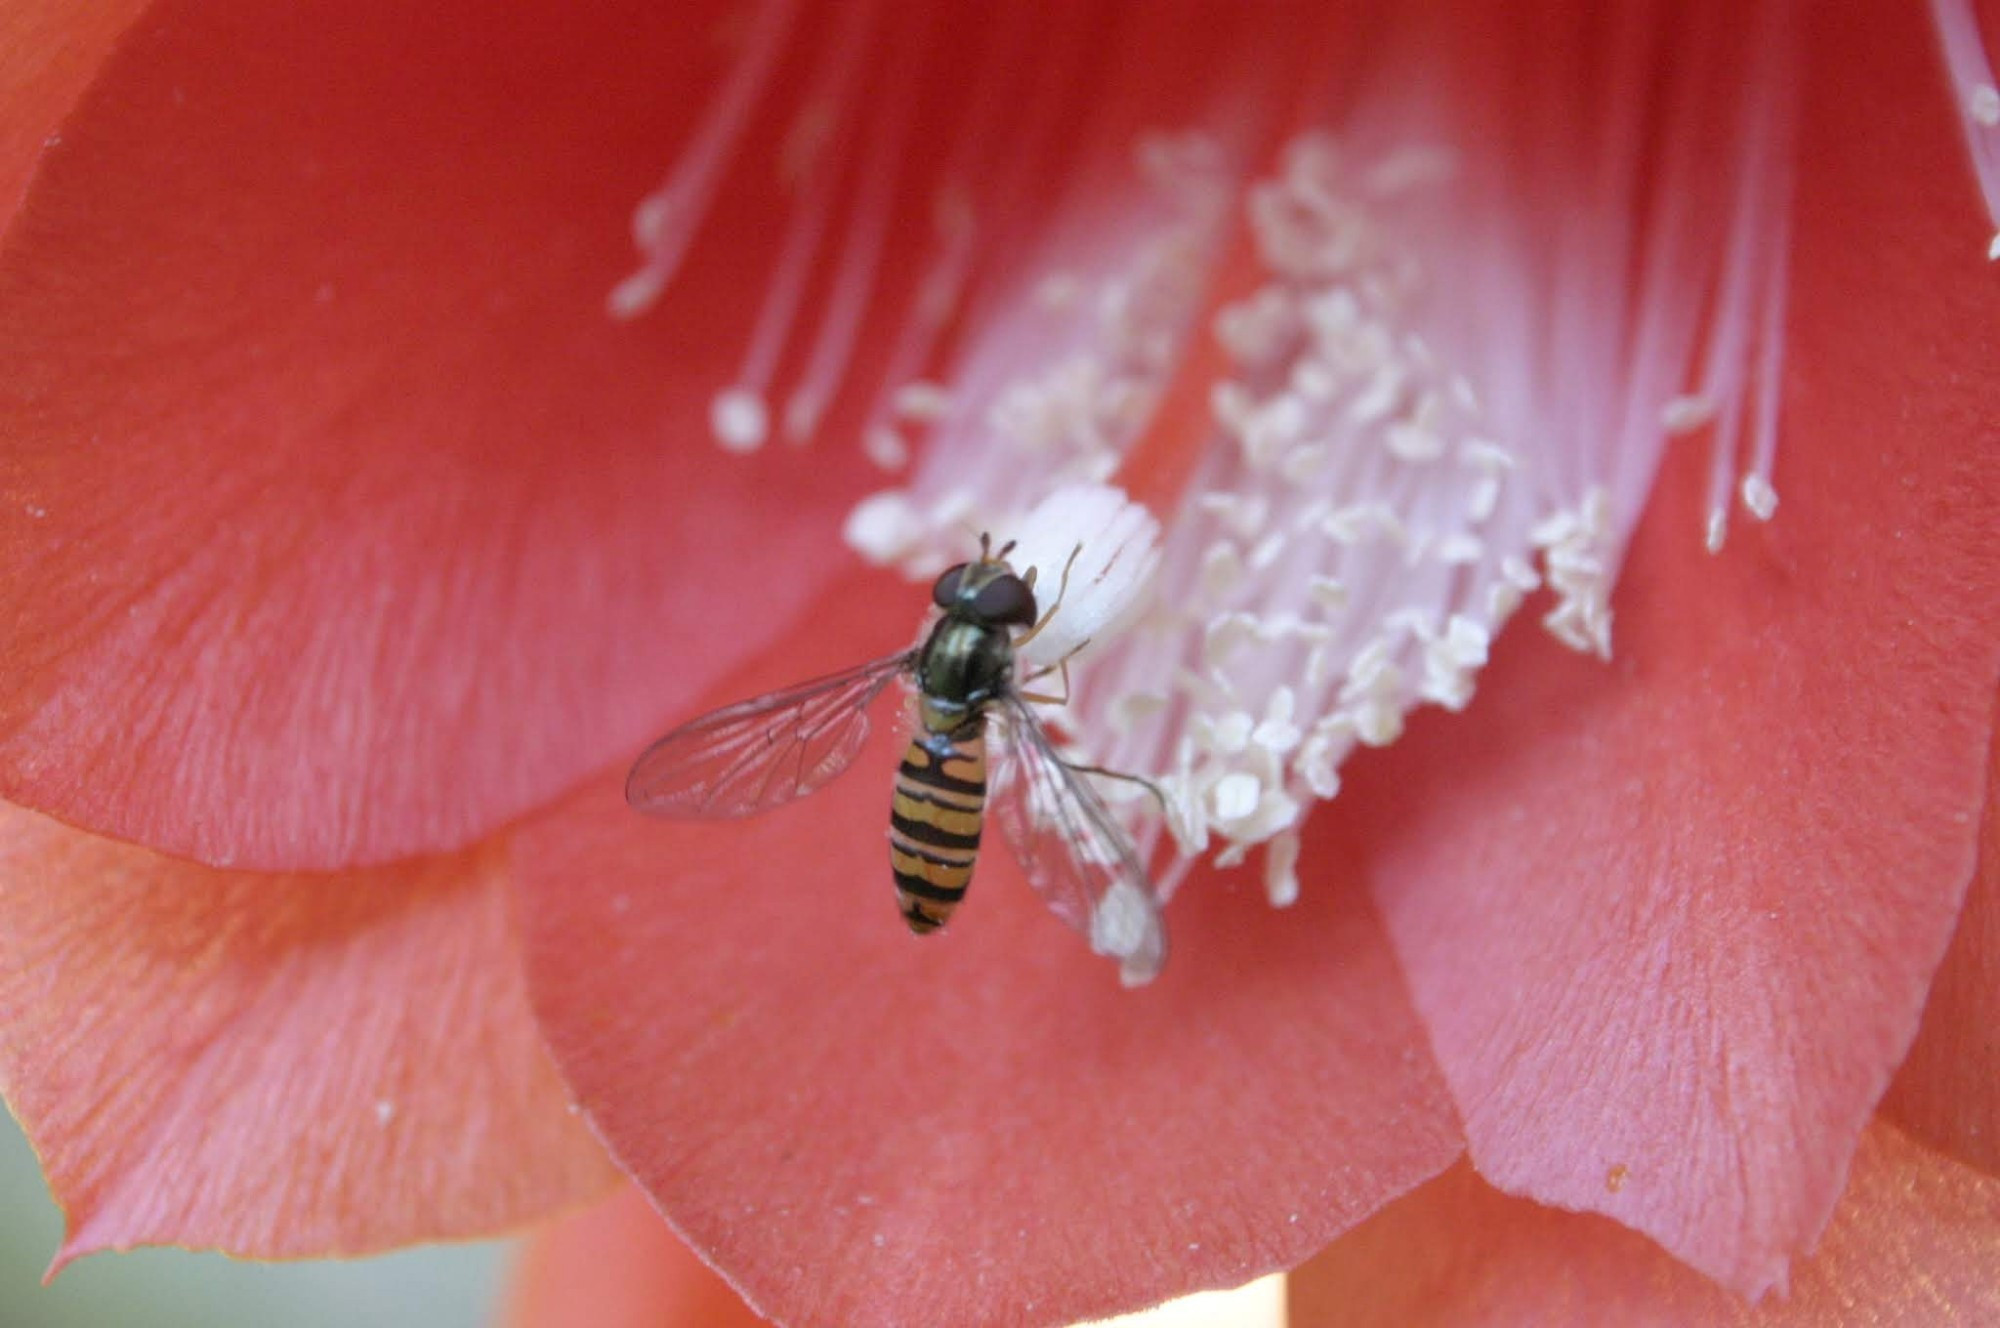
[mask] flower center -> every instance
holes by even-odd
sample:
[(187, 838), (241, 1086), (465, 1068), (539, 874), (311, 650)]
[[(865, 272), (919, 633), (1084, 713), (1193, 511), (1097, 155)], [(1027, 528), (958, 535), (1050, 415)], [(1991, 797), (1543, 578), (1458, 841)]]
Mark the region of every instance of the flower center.
[[(1299, 826), (1355, 746), (1393, 743), (1415, 705), (1467, 706), (1494, 637), (1530, 592), (1549, 591), (1544, 626), (1574, 649), (1610, 655), (1614, 576), (1667, 445), (1691, 433), (1709, 439), (1708, 548), (1721, 548), (1733, 507), (1772, 516), (1796, 92), (1789, 5), (1738, 12), (1713, 5), (1674, 21), (1620, 7), (1611, 19), (1457, 13), (1449, 27), (1393, 8), (1371, 42), (1340, 42), (1339, 16), (1302, 8), (1303, 35), (1267, 22), (1205, 61), (1163, 58), (1199, 38), (1133, 17), (1118, 33), (1147, 56), (1104, 61), (1106, 114), (1065, 99), (1094, 28), (1031, 35), (1050, 75), (1018, 88), (1019, 29), (983, 42), (943, 165), (938, 241), (858, 433), (871, 458), (906, 477), (853, 512), (847, 537), (864, 555), (923, 575), (960, 558), (979, 530), (1022, 540), (1016, 563), (1052, 582), (1076, 542), (1086, 547), (1057, 626), (1034, 644), (1051, 659), (1087, 638), (1059, 724), (1090, 763), (1147, 775), (1165, 790), (1181, 867), (1206, 852), (1228, 866), (1261, 845), (1268, 896), (1283, 905), (1298, 893)], [(911, 28), (872, 43), (879, 13), (857, 5), (820, 45), (803, 103), (798, 196), (737, 381), (716, 398), (715, 431), (724, 447), (762, 445), (778, 366), (802, 316), (808, 271), (838, 228), (834, 271), (781, 421), (789, 438), (812, 436), (846, 375), (877, 282), (930, 35)], [(660, 292), (796, 21), (791, 4), (766, 3), (694, 144), (636, 225), (647, 262), (613, 297), (630, 314)], [(1158, 501), (1156, 524), (1107, 483)], [(883, 96), (860, 97), (870, 67)]]

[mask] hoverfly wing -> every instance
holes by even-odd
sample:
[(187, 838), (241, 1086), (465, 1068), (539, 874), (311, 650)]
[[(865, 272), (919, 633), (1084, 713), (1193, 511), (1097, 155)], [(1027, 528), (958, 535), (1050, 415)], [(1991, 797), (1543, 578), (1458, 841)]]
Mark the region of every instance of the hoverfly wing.
[(625, 783), (628, 803), (639, 811), (662, 817), (727, 819), (757, 815), (814, 792), (844, 771), (858, 754), (869, 732), (868, 707), (895, 676), (910, 669), (915, 653), (907, 651), (708, 713), (666, 734), (640, 755)]
[(1124, 982), (1133, 986), (1153, 979), (1165, 960), (1166, 945), (1158, 898), (1129, 838), (1085, 777), (1058, 757), (1041, 723), (1025, 701), (1009, 695), (1003, 704), (1004, 719), (990, 808), (1026, 877), (1056, 915), (1087, 937), (1096, 952), (1120, 960)]

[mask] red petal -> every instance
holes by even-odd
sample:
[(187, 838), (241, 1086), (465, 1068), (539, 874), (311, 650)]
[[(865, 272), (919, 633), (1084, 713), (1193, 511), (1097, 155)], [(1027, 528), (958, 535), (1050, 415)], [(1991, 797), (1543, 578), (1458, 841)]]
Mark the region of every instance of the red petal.
[(372, 873), (316, 878), (221, 873), (70, 831), (31, 813), (0, 807), (0, 1084), (36, 1147), (69, 1226), (59, 1262), (105, 1248), (168, 1242), (268, 1257), (366, 1252), (417, 1240), (488, 1233), (604, 1191), (616, 1173), (574, 1115), (527, 1011), (499, 849)]
[(623, 6), (172, 5), (141, 19), (50, 150), (0, 255), (0, 567), (0, 794), (93, 829), (226, 866), (328, 869), (465, 845), (615, 758), (811, 599), (847, 509), (869, 483), (855, 448), (744, 463), (710, 442), (706, 405), (742, 350), (779, 194), (761, 138), (669, 305), (631, 324), (606, 316), (605, 295), (632, 267), (630, 211), (665, 170), (728, 59), (713, 22), (734, 7), (635, 3)]
[(698, 1325), (702, 1328), (756, 1328), (766, 1322), (750, 1311), (739, 1296), (680, 1241), (636, 1189), (624, 1188), (612, 1199), (535, 1237), (527, 1246), (514, 1272), (505, 1319), (506, 1328), (658, 1328), (662, 1325)]
[(2000, 1182), (1951, 1163), (1879, 1123), (1864, 1135), (1846, 1193), (1817, 1252), (1800, 1265), (1789, 1297), (1750, 1307), (1677, 1264), (1643, 1238), (1599, 1217), (1549, 1210), (1490, 1189), (1466, 1166), (1458, 1167), (1393, 1205), (1295, 1272), (1290, 1281), (1292, 1328), (1387, 1324), (1631, 1324), (1776, 1325), (1992, 1323), (2000, 1320), (2000, 1293), (1992, 1273), (2000, 1264)]
[(1504, 1188), (1562, 1206), (1602, 1211), (1657, 1238), (1679, 1257), (1748, 1293), (1782, 1282), (1787, 1255), (1808, 1246), (1829, 1214), (1854, 1143), (1909, 1042), (1970, 876), (2000, 648), (1999, 450), (1989, 444), (2000, 401), (2000, 301), (1979, 252), (1981, 228), (1922, 10), (1891, 4), (1828, 26), (1806, 115), (1779, 514), (1767, 527), (1741, 522), (1720, 558), (1702, 552), (1698, 457), (1670, 460), (1618, 591), (1617, 660), (1607, 669), (1526, 629), (1509, 636), (1466, 718), (1428, 720), (1379, 763), (1356, 766), (1348, 812), (1374, 848), (1375, 892), (1485, 1176)]
[(27, 188), (28, 181), (46, 145), (114, 42), (143, 4), (142, 0), (79, 6), (66, 0), (10, 0), (5, 19), (6, 41), (0, 45), (0, 228), (4, 228)]
[[(681, 1233), (762, 1311), (788, 1323), (1067, 1322), (1284, 1267), (1450, 1160), (1460, 1143), (1377, 925), (1357, 890), (1329, 886), (1289, 913), (1269, 910), (1259, 889), (1229, 877), (1192, 881), (1172, 915), (1187, 941), (1154, 987), (1121, 991), (1114, 968), (1044, 912), (1000, 846), (983, 855), (978, 884), (946, 935), (918, 940), (896, 918), (882, 840), (898, 737), (884, 722), (852, 772), (807, 802), (751, 823), (671, 825), (642, 821), (606, 784), (524, 830), (519, 845), (532, 991), (553, 1050), (602, 1136)], [(914, 611), (907, 586), (837, 600), (861, 621), (897, 625)], [(782, 653), (739, 681), (744, 694), (835, 662)]]
[(1988, 767), (1987, 798), (1980, 837), (1980, 862), (1951, 945), (1933, 983), (1919, 1035), (1883, 1106), (1886, 1113), (1921, 1141), (2000, 1176), (2000, 741), (1996, 741)]

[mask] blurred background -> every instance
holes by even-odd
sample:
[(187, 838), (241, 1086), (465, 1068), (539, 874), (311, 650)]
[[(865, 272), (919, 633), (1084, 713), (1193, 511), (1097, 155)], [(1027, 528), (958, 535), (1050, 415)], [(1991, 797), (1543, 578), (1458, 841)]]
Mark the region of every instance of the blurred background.
[(510, 1248), (506, 1241), (432, 1247), (363, 1260), (289, 1263), (238, 1262), (219, 1255), (157, 1250), (93, 1256), (69, 1267), (50, 1287), (39, 1282), (62, 1233), (61, 1215), (49, 1197), (31, 1150), (9, 1114), (0, 1108), (0, 1328), (349, 1328), (356, 1323), (392, 1327), (475, 1328), (490, 1321)]

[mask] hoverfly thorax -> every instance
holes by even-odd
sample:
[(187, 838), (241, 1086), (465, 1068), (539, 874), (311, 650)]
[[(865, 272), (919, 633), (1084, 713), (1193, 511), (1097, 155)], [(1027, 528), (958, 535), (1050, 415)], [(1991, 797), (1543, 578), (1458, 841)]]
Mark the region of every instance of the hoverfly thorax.
[(1003, 693), (1013, 681), (1014, 661), (1010, 626), (1033, 623), (1034, 605), (1032, 590), (1003, 563), (980, 561), (952, 569), (941, 578), (934, 595), (945, 609), (918, 653), (916, 668), (921, 723), (927, 731), (947, 733), (978, 719), (983, 706)]

